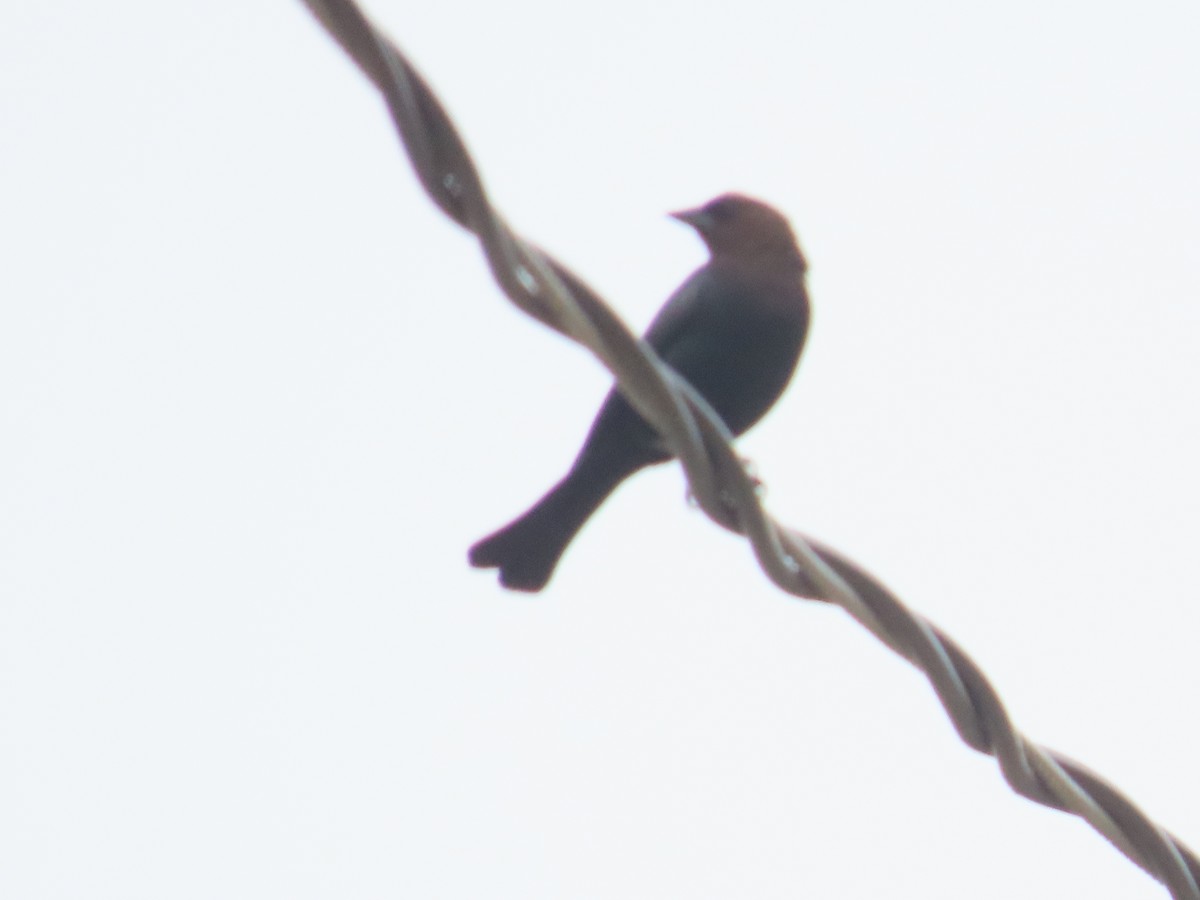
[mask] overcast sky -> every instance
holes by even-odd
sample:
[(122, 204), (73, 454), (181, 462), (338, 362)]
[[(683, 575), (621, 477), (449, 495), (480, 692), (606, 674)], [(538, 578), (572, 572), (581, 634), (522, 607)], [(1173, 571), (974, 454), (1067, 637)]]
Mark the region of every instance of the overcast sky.
[[(0, 794), (0, 894), (7, 898), (482, 898), (1160, 898), (1167, 894), (1080, 821), (1015, 797), (991, 760), (961, 745), (924, 678), (838, 610), (784, 598), (755, 567), (749, 548), (689, 506), (677, 465), (643, 473), (619, 491), (573, 545), (544, 595), (512, 595), (465, 562), (466, 546), (523, 510), (565, 471), (609, 382), (593, 357), (515, 311), (490, 280), (476, 244), (423, 197), (376, 93), (299, 3), (89, 3), (49, 0), (0, 13)], [(575, 268), (638, 329), (705, 254), (696, 236), (664, 215), (733, 188), (762, 197), (789, 214), (810, 262), (814, 323), (798, 376), (776, 410), (739, 444), (764, 481), (773, 514), (855, 557), (956, 638), (992, 677), (1019, 728), (1101, 772), (1192, 847), (1200, 846), (1198, 550), (1200, 543), (1200, 7), (1194, 2), (843, 2), (374, 3), (367, 8), (413, 57), (461, 127), (495, 201), (518, 229)]]

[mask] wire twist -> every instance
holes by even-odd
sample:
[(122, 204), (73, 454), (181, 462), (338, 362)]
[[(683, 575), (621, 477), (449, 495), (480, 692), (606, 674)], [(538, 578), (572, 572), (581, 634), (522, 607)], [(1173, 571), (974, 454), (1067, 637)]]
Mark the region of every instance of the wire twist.
[(1081, 764), (1030, 740), (1014, 727), (999, 696), (977, 664), (932, 622), (912, 612), (872, 575), (841, 553), (771, 519), (764, 510), (754, 484), (733, 449), (729, 432), (705, 400), (626, 327), (593, 290), (558, 261), (512, 231), (490, 203), (474, 163), (439, 100), (393, 42), (380, 32), (351, 0), (304, 0), (306, 6), (382, 94), (417, 175), (430, 198), (446, 215), (478, 237), (496, 282), (518, 308), (592, 351), (613, 374), (622, 393), (659, 432), (683, 466), (694, 498), (714, 522), (747, 537), (763, 570), (778, 587), (796, 597), (834, 602), (926, 675), (962, 740), (974, 750), (994, 756), (1007, 783), (1018, 795), (1081, 817), (1131, 860), (1167, 887), (1175, 900), (1200, 900), (1200, 857), (1156, 823), (1111, 784)]

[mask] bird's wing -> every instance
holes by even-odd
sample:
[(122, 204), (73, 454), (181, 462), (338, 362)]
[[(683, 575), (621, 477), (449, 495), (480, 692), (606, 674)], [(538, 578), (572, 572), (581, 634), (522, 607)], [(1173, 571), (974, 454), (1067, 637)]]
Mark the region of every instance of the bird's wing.
[(705, 318), (713, 306), (720, 304), (719, 296), (723, 288), (721, 280), (708, 265), (692, 273), (671, 295), (649, 325), (644, 338), (662, 357), (667, 357), (672, 349), (691, 333), (695, 331), (699, 319)]

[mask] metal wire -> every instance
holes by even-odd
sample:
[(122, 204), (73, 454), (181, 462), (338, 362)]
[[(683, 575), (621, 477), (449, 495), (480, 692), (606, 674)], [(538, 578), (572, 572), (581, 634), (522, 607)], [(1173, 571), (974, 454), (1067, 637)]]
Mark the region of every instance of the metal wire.
[(669, 368), (613, 314), (596, 293), (560, 263), (513, 232), (490, 204), (471, 158), (441, 103), (396, 46), (349, 0), (304, 0), (306, 6), (381, 92), (419, 178), (429, 196), (445, 214), (477, 236), (498, 285), (521, 310), (591, 350), (614, 375), (620, 390), (646, 419), (651, 421), (683, 465), (694, 498), (715, 523), (747, 536), (763, 569), (777, 586), (794, 596), (836, 603), (925, 674), (965, 744), (995, 757), (1006, 782), (1020, 796), (1079, 816), (1180, 900), (1200, 900), (1200, 857), (1159, 826), (1111, 784), (1078, 763), (1028, 739), (1014, 727), (996, 690), (966, 653), (935, 625), (908, 609), (877, 579), (843, 554), (772, 520), (763, 509), (755, 486), (732, 447), (730, 434), (703, 398)]

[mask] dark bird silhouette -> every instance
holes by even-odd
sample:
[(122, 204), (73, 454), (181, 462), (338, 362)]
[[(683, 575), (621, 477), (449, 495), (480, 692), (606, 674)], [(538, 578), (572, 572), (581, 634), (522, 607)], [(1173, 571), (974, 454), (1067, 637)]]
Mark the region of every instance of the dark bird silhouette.
[[(649, 326), (644, 340), (710, 403), (732, 433), (741, 434), (758, 421), (778, 399), (793, 374), (803, 348), (809, 321), (809, 305), (804, 280), (807, 264), (785, 217), (768, 205), (744, 196), (728, 193), (699, 208), (671, 214), (697, 231), (710, 252), (710, 261), (691, 275), (671, 296)], [(473, 567), (498, 568), (502, 586), (533, 593), (544, 588), (567, 545), (615, 488), (634, 472), (672, 458), (659, 436), (614, 387), (605, 400), (578, 455), (566, 476), (524, 515), (470, 548), (469, 559)]]

